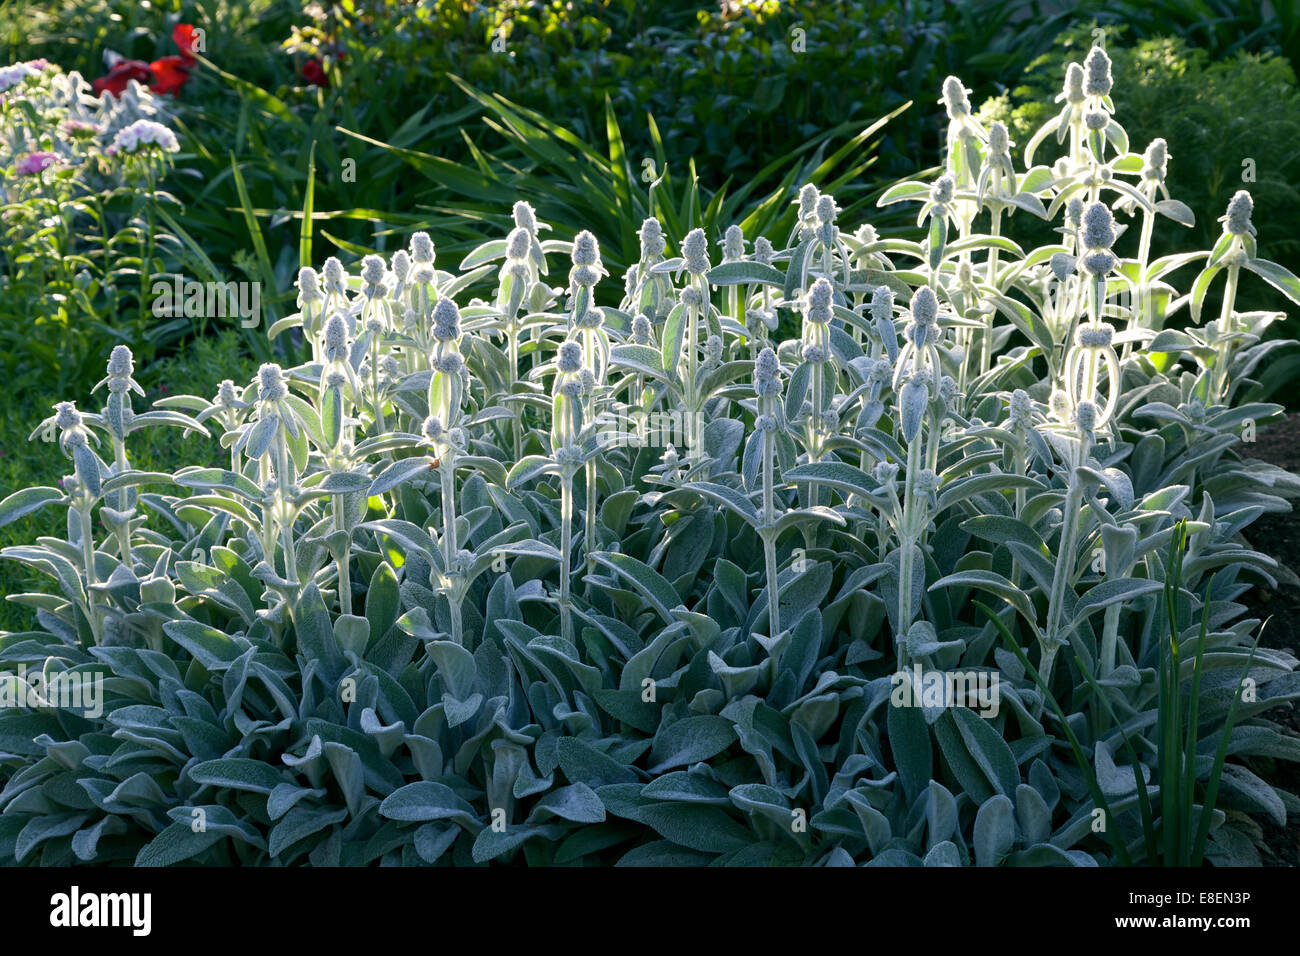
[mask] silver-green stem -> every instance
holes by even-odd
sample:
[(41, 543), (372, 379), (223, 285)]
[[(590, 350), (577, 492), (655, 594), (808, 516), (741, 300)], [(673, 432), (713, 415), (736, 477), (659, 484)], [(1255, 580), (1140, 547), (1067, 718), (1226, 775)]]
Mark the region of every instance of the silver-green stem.
[(763, 509), (761, 535), (763, 541), (767, 587), (769, 619), (769, 637), (775, 639), (780, 633), (779, 596), (778, 590), (779, 576), (777, 565), (775, 544), (776, 532), (774, 485), (774, 453), (772, 432), (764, 433), (762, 468), (763, 496)]
[[(338, 596), (341, 614), (352, 614), (352, 600), (350, 576), (350, 547), (348, 552), (336, 559), (338, 580)], [(333, 515), (336, 532), (347, 532), (344, 502), (344, 496), (336, 494), (333, 498)]]
[(463, 629), (461, 609), (461, 596), (458, 585), (457, 557), (459, 553), (458, 534), (456, 520), (454, 477), (454, 455), (450, 450), (442, 457), (439, 468), (441, 484), (443, 519), (444, 575), (452, 583), (447, 592), (453, 640), (457, 645), (463, 645)]
[(560, 540), (560, 591), (559, 598), (561, 629), (561, 636), (572, 644), (573, 638), (570, 585), (571, 567), (573, 503), (573, 468), (566, 464), (561, 476), (561, 517)]
[(1218, 355), (1212, 377), (1213, 385), (1211, 400), (1217, 398), (1226, 400), (1229, 391), (1228, 364), (1232, 349), (1231, 335), (1235, 330), (1235, 314), (1233, 310), (1238, 286), (1240, 266), (1231, 264), (1228, 270), (1219, 325), (1219, 341), (1215, 344)]

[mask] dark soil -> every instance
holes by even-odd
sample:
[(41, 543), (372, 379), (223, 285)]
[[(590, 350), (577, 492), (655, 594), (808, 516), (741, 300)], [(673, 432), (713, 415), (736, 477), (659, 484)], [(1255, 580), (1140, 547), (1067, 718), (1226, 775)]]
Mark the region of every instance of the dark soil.
[[(1261, 584), (1240, 598), (1253, 615), (1269, 622), (1261, 634), (1260, 645), (1300, 654), (1300, 588), (1288, 574), (1289, 582), (1281, 580), (1275, 590)], [(1247, 529), (1247, 537), (1255, 549), (1274, 558), (1290, 570), (1300, 572), (1300, 511), (1280, 514), (1266, 514)], [(1293, 472), (1300, 472), (1300, 413), (1292, 413), (1284, 420), (1261, 431), (1255, 444), (1242, 448), (1245, 455), (1272, 463)], [(1266, 864), (1273, 866), (1300, 866), (1300, 819), (1292, 813), (1285, 829), (1261, 821), (1263, 830), (1262, 855)], [(1300, 767), (1291, 762), (1277, 761), (1266, 778), (1270, 783), (1300, 796)], [(1273, 710), (1266, 717), (1300, 735), (1300, 714), (1294, 706)]]

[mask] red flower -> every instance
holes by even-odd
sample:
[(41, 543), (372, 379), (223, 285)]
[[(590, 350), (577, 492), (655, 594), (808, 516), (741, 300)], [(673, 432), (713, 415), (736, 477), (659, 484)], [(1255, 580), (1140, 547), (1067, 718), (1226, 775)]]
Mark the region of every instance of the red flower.
[(328, 89), (330, 86), (329, 78), (319, 60), (313, 58), (308, 60), (304, 65), (302, 71), (304, 79), (309, 83), (319, 87)]
[(101, 96), (106, 92), (119, 96), (125, 92), (130, 80), (135, 80), (143, 84), (149, 83), (152, 78), (150, 65), (144, 61), (123, 59), (118, 61), (106, 76), (93, 80), (93, 87), (96, 93)]
[(177, 23), (172, 32), (172, 39), (180, 50), (182, 57), (193, 60), (193, 45), (195, 28), (191, 25)]
[(153, 81), (149, 87), (157, 94), (177, 93), (189, 79), (189, 72), (195, 61), (190, 57), (173, 55), (161, 58), (150, 64), (149, 68), (153, 75)]
[(195, 27), (185, 24), (177, 24), (172, 31), (172, 39), (180, 50), (180, 55), (165, 56), (151, 63), (137, 60), (118, 60), (106, 76), (95, 80), (93, 86), (97, 94), (101, 96), (106, 92), (119, 96), (124, 93), (130, 80), (134, 79), (143, 84), (147, 84), (152, 91), (158, 94), (177, 94), (189, 79), (190, 72), (196, 63), (193, 50)]

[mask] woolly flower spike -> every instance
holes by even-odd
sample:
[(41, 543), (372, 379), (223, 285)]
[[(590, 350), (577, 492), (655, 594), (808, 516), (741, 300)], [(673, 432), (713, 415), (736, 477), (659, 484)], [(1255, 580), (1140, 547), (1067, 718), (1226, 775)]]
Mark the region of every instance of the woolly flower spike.
[(391, 268), (398, 282), (404, 284), (407, 280), (410, 274), (412, 264), (410, 256), (405, 250), (398, 250), (393, 254), (391, 262)]
[(649, 345), (651, 341), (652, 326), (647, 316), (643, 314), (638, 314), (633, 321), (631, 331), (631, 335), (633, 343), (639, 345)]
[(1081, 432), (1091, 435), (1096, 429), (1098, 417), (1098, 409), (1092, 401), (1081, 401), (1075, 409), (1075, 420)]
[(313, 304), (319, 302), (322, 298), (319, 275), (311, 267), (304, 267), (299, 270), (297, 284), (299, 291), (299, 302), (303, 304)]
[(575, 326), (580, 329), (593, 330), (601, 329), (604, 325), (605, 321), (605, 314), (598, 308), (590, 308), (575, 320)]
[(332, 314), (326, 322), (324, 329), (324, 348), (326, 356), (330, 361), (341, 359), (347, 345), (347, 324), (342, 315), (336, 312)]
[(574, 285), (581, 288), (590, 288), (595, 286), (604, 270), (600, 260), (598, 244), (594, 235), (585, 229), (575, 237), (572, 252), (572, 260), (574, 264), (570, 277)]
[(434, 244), (427, 232), (420, 231), (411, 235), (410, 243), (411, 258), (416, 265), (431, 265), (435, 259)]
[(933, 469), (926, 468), (919, 471), (916, 477), (914, 485), (914, 494), (919, 497), (929, 497), (937, 493), (940, 485), (940, 479)]
[(1066, 211), (1066, 225), (1071, 231), (1075, 231), (1079, 230), (1082, 224), (1082, 219), (1084, 207), (1083, 201), (1077, 197), (1070, 199), (1067, 204)]
[(728, 227), (724, 235), (723, 250), (724, 261), (734, 261), (742, 259), (745, 253), (745, 241), (743, 232), (739, 226), (733, 225)]
[(639, 232), (641, 250), (643, 258), (658, 258), (662, 256), (666, 245), (661, 225), (657, 218), (650, 217), (644, 220)]
[(362, 261), (361, 278), (366, 284), (375, 287), (382, 286), (386, 271), (384, 261), (380, 256), (371, 254), (364, 257)]
[(1069, 415), (1070, 401), (1068, 394), (1064, 391), (1060, 389), (1055, 389), (1049, 397), (1049, 407), (1053, 416), (1060, 421), (1066, 421)]
[(932, 187), (930, 195), (931, 200), (938, 204), (946, 204), (952, 201), (955, 184), (953, 179), (949, 174), (945, 174), (936, 181)]
[(1085, 73), (1083, 67), (1076, 63), (1068, 63), (1061, 97), (1069, 104), (1073, 106), (1081, 105), (1085, 98)]
[(804, 361), (811, 365), (820, 365), (829, 361), (830, 356), (828, 351), (825, 347), (815, 344), (809, 344), (804, 347), (802, 354)]
[(1112, 87), (1111, 60), (1102, 48), (1094, 45), (1083, 63), (1086, 70), (1085, 93), (1090, 96), (1108, 96)]
[(1028, 424), (1032, 411), (1032, 402), (1027, 392), (1023, 389), (1016, 388), (1012, 393), (1009, 402), (1009, 419), (1014, 424)]
[(123, 394), (133, 389), (143, 396), (143, 391), (133, 382), (134, 364), (132, 352), (126, 345), (117, 345), (112, 349), (107, 365), (105, 382), (110, 392), (116, 394)]
[(586, 266), (595, 267), (600, 265), (598, 244), (594, 235), (589, 230), (583, 230), (575, 238), (572, 251), (572, 261), (575, 266)]
[(761, 398), (771, 397), (779, 394), (780, 390), (779, 373), (779, 363), (776, 355), (771, 347), (765, 347), (759, 354), (755, 361), (755, 369), (754, 374), (756, 395)]
[(440, 341), (445, 342), (457, 340), (461, 334), (461, 318), (458, 307), (450, 298), (441, 297), (437, 300), (432, 313), (434, 336)]
[(225, 379), (219, 384), (218, 393), (214, 404), (229, 408), (241, 406), (234, 382), (229, 379)]
[(681, 291), (681, 303), (688, 308), (700, 308), (703, 304), (703, 296), (698, 288), (693, 285), (689, 285)]
[(937, 321), (939, 303), (933, 290), (928, 286), (922, 286), (913, 294), (909, 306), (913, 320), (917, 324), (923, 326), (934, 325)]
[(855, 231), (855, 238), (861, 243), (865, 245), (871, 245), (878, 241), (878, 233), (874, 226), (867, 224), (863, 224)]
[(818, 199), (816, 206), (816, 214), (819, 222), (825, 225), (834, 223), (839, 209), (833, 197), (828, 194), (822, 194)]
[(429, 416), (424, 421), (422, 425), (422, 433), (425, 438), (432, 442), (436, 442), (442, 437), (444, 429), (442, 423), (438, 417), (434, 416)]
[(56, 413), (54, 417), (54, 424), (61, 430), (65, 430), (80, 428), (83, 422), (82, 416), (76, 408), (74, 402), (61, 402), (53, 406)]
[(1097, 110), (1086, 113), (1084, 119), (1086, 127), (1091, 131), (1100, 131), (1106, 128), (1109, 121), (1109, 116), (1103, 111)]
[(143, 148), (155, 147), (165, 152), (171, 153), (179, 150), (179, 144), (175, 135), (169, 128), (159, 123), (145, 119), (140, 119), (118, 131), (115, 136), (112, 148), (116, 153), (135, 154)]
[(695, 228), (688, 233), (682, 243), (682, 253), (686, 270), (694, 275), (701, 275), (707, 272), (710, 267), (708, 252), (708, 241), (703, 229)]
[(558, 371), (563, 374), (571, 374), (576, 373), (580, 370), (582, 361), (582, 351), (580, 346), (576, 341), (569, 340), (562, 343), (558, 350), (556, 362)]
[(1118, 258), (1108, 249), (1101, 249), (1089, 253), (1083, 258), (1082, 263), (1085, 270), (1095, 277), (1107, 276), (1118, 264)]
[(527, 229), (517, 226), (507, 237), (507, 247), (506, 254), (508, 259), (515, 260), (522, 260), (527, 258), (531, 251), (531, 236)]
[(870, 310), (873, 317), (877, 322), (892, 321), (893, 315), (894, 293), (888, 286), (880, 285), (874, 290), (870, 306)]
[(817, 203), (820, 195), (815, 185), (807, 184), (802, 187), (798, 199), (800, 220), (809, 219), (815, 215)]
[(117, 377), (130, 377), (134, 370), (133, 356), (129, 347), (125, 345), (117, 345), (112, 349), (107, 366), (107, 374), (110, 378)]
[(1109, 208), (1103, 202), (1093, 202), (1086, 207), (1082, 216), (1082, 239), (1084, 247), (1090, 249), (1109, 249), (1115, 241), (1115, 220)]
[(969, 116), (971, 112), (971, 104), (967, 94), (970, 92), (956, 76), (949, 76), (944, 80), (942, 102), (945, 106), (949, 120), (956, 120)]
[(447, 353), (437, 356), (432, 363), (434, 369), (438, 372), (449, 375), (455, 375), (459, 374), (464, 366), (464, 361), (460, 354), (456, 352), (447, 352)]
[(346, 276), (344, 268), (340, 260), (332, 256), (325, 260), (322, 270), (322, 277), (326, 291), (330, 293), (345, 294), (347, 290), (346, 285)]
[(1142, 171), (1143, 179), (1163, 182), (1166, 176), (1168, 155), (1166, 141), (1162, 138), (1155, 138), (1149, 145), (1144, 155), (1144, 167)]
[(754, 249), (754, 258), (756, 262), (766, 265), (770, 265), (774, 259), (775, 251), (770, 241), (765, 237), (760, 237), (755, 240)]
[(1010, 141), (1006, 125), (1000, 121), (995, 121), (989, 129), (988, 148), (989, 155), (999, 157), (1009, 155)]
[(1238, 190), (1230, 200), (1225, 216), (1221, 218), (1225, 225), (1225, 231), (1230, 234), (1239, 236), (1247, 234), (1256, 235), (1256, 230), (1251, 220), (1253, 209), (1253, 199), (1247, 190)]
[(1076, 341), (1080, 348), (1101, 349), (1111, 348), (1114, 334), (1114, 327), (1107, 323), (1101, 323), (1094, 325), (1081, 325), (1076, 332)]
[(525, 201), (519, 201), (514, 204), (512, 212), (513, 219), (517, 227), (525, 229), (530, 235), (535, 235), (537, 231), (537, 223), (533, 207)]
[(880, 461), (874, 466), (872, 474), (876, 481), (882, 485), (888, 485), (896, 480), (899, 469), (899, 465), (886, 461)]
[(819, 324), (827, 324), (833, 316), (832, 302), (833, 298), (833, 288), (830, 282), (822, 276), (814, 282), (807, 295), (805, 309), (805, 317), (807, 321)]
[(283, 400), (289, 393), (283, 377), (283, 372), (280, 366), (274, 363), (264, 363), (259, 369), (259, 396), (262, 401), (269, 402), (275, 402)]

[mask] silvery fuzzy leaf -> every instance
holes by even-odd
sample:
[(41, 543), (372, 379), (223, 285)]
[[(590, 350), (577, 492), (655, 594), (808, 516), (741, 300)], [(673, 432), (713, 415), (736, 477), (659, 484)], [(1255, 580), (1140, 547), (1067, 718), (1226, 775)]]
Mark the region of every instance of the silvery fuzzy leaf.
[(290, 783), (281, 783), (276, 786), (268, 797), (267, 806), (267, 814), (271, 821), (275, 821), (281, 818), (300, 801), (306, 797), (322, 798), (326, 796), (327, 791), (323, 789), (315, 789), (300, 787)]
[(449, 849), (463, 831), (455, 826), (426, 823), (417, 828), (414, 837), (414, 846), (421, 860), (428, 864), (434, 864)]
[(1062, 252), (1052, 254), (1050, 261), (1050, 269), (1059, 282), (1063, 282), (1071, 275), (1075, 273), (1077, 258)]
[(1135, 560), (1138, 530), (1131, 526), (1102, 524), (1101, 533), (1106, 568), (1111, 573), (1125, 573), (1132, 567)]
[(141, 849), (134, 861), (135, 866), (169, 866), (194, 857), (224, 838), (224, 834), (216, 829), (195, 832), (189, 821), (172, 823)]
[[(1098, 784), (1105, 795), (1109, 797), (1122, 797), (1137, 792), (1137, 781), (1135, 777), (1135, 768), (1131, 765), (1120, 767), (1115, 764), (1110, 749), (1106, 742), (1098, 740), (1094, 749), (1094, 766)], [(1144, 782), (1149, 782), (1152, 768), (1142, 763), (1139, 767)]]
[(684, 718), (661, 728), (655, 737), (651, 758), (654, 763), (649, 769), (650, 773), (657, 774), (671, 768), (708, 760), (721, 752), (735, 742), (736, 736), (731, 722), (720, 716), (702, 715)]
[(1287, 811), (1278, 790), (1241, 764), (1224, 764), (1221, 779), (1222, 794), (1229, 798), (1228, 805), (1239, 804), (1252, 811), (1264, 813), (1278, 826), (1284, 826), (1287, 819)]
[(574, 822), (589, 824), (603, 822), (606, 818), (606, 811), (597, 793), (584, 783), (577, 783), (552, 791), (538, 801), (529, 817), (530, 822), (542, 821), (548, 816), (554, 816)]
[(962, 863), (960, 852), (955, 844), (946, 840), (932, 846), (924, 857), (924, 866), (929, 867), (960, 867)]
[(1016, 841), (1015, 811), (1011, 800), (1003, 794), (996, 794), (983, 803), (978, 810), (974, 825), (973, 843), (975, 852), (976, 866), (996, 866), (1009, 854)]
[(886, 714), (887, 730), (890, 747), (905, 792), (911, 799), (916, 799), (932, 781), (933, 769), (933, 751), (929, 727), (920, 710), (914, 707), (896, 706), (891, 703)]
[(272, 858), (276, 858), (295, 843), (313, 836), (322, 830), (346, 819), (349, 812), (343, 808), (334, 809), (294, 807), (270, 831), (268, 850)]
[(723, 853), (742, 848), (753, 840), (753, 834), (733, 817), (716, 807), (679, 803), (660, 803), (642, 807), (637, 818), (667, 839), (680, 846), (703, 853)]
[(904, 383), (899, 392), (900, 425), (903, 437), (906, 442), (911, 443), (919, 433), (929, 401), (929, 388), (924, 382), (912, 380)]
[(879, 810), (871, 804), (867, 795), (862, 790), (850, 790), (844, 794), (843, 799), (858, 817), (863, 832), (873, 855), (881, 854), (892, 837), (892, 828), (888, 818)]
[(1027, 844), (1045, 843), (1051, 836), (1051, 812), (1042, 796), (1031, 786), (1022, 783), (1016, 789), (1016, 820)]
[(6, 525), (51, 503), (66, 500), (66, 496), (58, 489), (47, 487), (33, 487), (18, 490), (0, 502), (0, 526)]
[(73, 451), (73, 458), (76, 475), (88, 493), (95, 498), (101, 494), (101, 484), (105, 469), (96, 454), (85, 444), (74, 446)]
[(1119, 505), (1121, 510), (1127, 511), (1133, 508), (1135, 498), (1132, 483), (1127, 474), (1119, 469), (1110, 467), (1099, 470), (1084, 466), (1077, 469), (1081, 476), (1105, 487), (1114, 501)]
[(1019, 782), (1019, 772), (1011, 749), (991, 724), (968, 709), (958, 707), (943, 715), (934, 725), (934, 731), (944, 756), (965, 790), (982, 801), (995, 793), (1006, 794), (1013, 793)]

